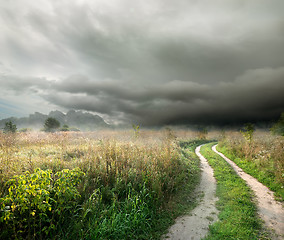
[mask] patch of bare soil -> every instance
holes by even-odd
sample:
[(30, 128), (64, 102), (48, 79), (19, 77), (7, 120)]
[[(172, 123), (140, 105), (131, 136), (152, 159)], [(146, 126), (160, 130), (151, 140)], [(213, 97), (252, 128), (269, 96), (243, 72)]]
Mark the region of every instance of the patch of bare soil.
[(260, 216), (263, 220), (268, 229), (272, 229), (275, 234), (271, 237), (274, 239), (284, 239), (284, 208), (282, 203), (275, 200), (273, 196), (273, 192), (271, 191), (265, 186), (259, 182), (254, 178), (245, 172), (240, 168), (232, 161), (223, 154), (217, 151), (216, 148), (217, 144), (212, 147), (212, 150), (218, 154), (228, 162), (242, 179), (244, 179), (254, 192), (256, 197), (256, 201), (258, 206), (258, 211)]
[(209, 165), (207, 161), (200, 153), (200, 145), (195, 151), (200, 159), (202, 172), (200, 185), (198, 187), (196, 191), (200, 193), (200, 204), (196, 208), (191, 211), (190, 215), (183, 216), (178, 218), (175, 224), (170, 228), (168, 233), (161, 239), (182, 240), (197, 240), (202, 238), (206, 236), (209, 229), (209, 225), (218, 220), (218, 211), (215, 206), (216, 201), (218, 200), (215, 195), (216, 189), (216, 181), (213, 175), (213, 169)]

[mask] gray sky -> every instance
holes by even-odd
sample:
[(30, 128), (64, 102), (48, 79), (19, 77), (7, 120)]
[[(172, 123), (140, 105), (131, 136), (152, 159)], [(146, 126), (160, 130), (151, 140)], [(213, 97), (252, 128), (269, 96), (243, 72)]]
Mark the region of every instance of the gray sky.
[(112, 123), (136, 123), (146, 126), (179, 123), (229, 123), (243, 121), (267, 120), (279, 116), (284, 109), (284, 0), (153, 0), (76, 0), (0, 0), (0, 119), (11, 116), (25, 116), (36, 111), (44, 113), (57, 109), (63, 111), (71, 109), (88, 111), (99, 114)]

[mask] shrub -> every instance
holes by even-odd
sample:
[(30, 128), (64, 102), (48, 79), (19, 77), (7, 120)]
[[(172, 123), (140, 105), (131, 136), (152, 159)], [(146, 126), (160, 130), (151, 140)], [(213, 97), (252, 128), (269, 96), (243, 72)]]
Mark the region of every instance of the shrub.
[(65, 124), (64, 124), (60, 130), (61, 131), (70, 131), (69, 128), (69, 126)]
[(241, 131), (241, 132), (243, 136), (246, 140), (247, 142), (251, 143), (254, 131), (255, 131), (255, 128), (253, 124), (251, 123), (247, 123)]
[(273, 125), (271, 129), (270, 129), (273, 134), (278, 135), (284, 136), (284, 111), (281, 115), (280, 119)]
[(72, 210), (76, 205), (76, 201), (80, 196), (80, 195), (76, 187), (80, 181), (80, 179), (84, 173), (78, 168), (72, 170), (66, 169), (63, 170), (54, 174), (49, 170), (44, 171), (40, 169), (36, 169), (31, 175), (28, 171), (22, 175), (14, 177), (7, 182), (8, 192), (3, 198), (0, 198), (0, 207), (1, 213), (0, 218), (0, 222), (4, 223), (5, 234), (12, 233), (14, 238), (26, 238), (30, 239), (39, 236), (47, 236), (52, 230), (56, 230), (58, 224), (62, 222), (64, 217), (71, 214)]

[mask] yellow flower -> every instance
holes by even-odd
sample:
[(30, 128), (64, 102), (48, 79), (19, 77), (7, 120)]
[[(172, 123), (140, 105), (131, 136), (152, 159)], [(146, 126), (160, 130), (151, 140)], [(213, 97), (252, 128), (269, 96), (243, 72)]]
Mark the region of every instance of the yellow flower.
[(14, 205), (13, 203), (11, 207), (12, 211), (13, 213), (16, 207), (15, 203)]

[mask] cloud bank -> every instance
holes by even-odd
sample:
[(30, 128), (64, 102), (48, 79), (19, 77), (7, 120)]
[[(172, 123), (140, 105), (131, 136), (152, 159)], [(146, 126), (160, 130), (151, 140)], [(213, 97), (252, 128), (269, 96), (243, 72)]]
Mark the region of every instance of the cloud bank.
[[(26, 0), (0, 3), (0, 25), (2, 32), (0, 39), (0, 81), (1, 85), (0, 94), (1, 105), (0, 117), (9, 114), (22, 114), (29, 111), (40, 111), (47, 112), (56, 108), (62, 110), (74, 109), (90, 111), (104, 116), (108, 121), (116, 123), (137, 123), (145, 126), (200, 123), (209, 124), (226, 124), (253, 121), (265, 121), (278, 117), (284, 109), (284, 21), (281, 9), (284, 9), (284, 2), (280, 0), (269, 2), (262, 0), (202, 1), (190, 0), (166, 1), (162, 0), (142, 1), (118, 0), (109, 2), (100, 0), (90, 1), (53, 1), (41, 0), (37, 2)], [(21, 109), (11, 108), (8, 103)]]

